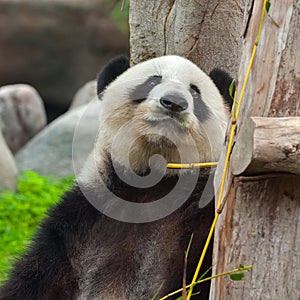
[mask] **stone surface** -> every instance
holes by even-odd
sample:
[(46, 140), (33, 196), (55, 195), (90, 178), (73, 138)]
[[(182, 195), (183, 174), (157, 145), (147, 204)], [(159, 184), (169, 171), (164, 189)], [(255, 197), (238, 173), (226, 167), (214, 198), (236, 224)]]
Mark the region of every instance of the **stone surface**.
[(22, 0), (17, 1), (7, 0), (0, 0), (0, 55), (1, 59), (0, 70), (0, 85), (19, 83), (27, 83), (33, 86), (38, 90), (46, 104), (46, 109), (67, 109), (75, 93), (84, 83), (95, 78), (102, 65), (115, 55), (128, 54), (128, 33), (124, 33), (112, 19), (111, 12), (117, 4), (113, 1), (101, 0), (86, 0), (82, 1), (76, 0)]
[[(51, 123), (30, 141), (16, 154), (16, 162), (19, 170), (28, 169), (39, 172), (41, 174), (46, 175), (65, 176), (74, 174), (73, 163), (78, 171), (86, 160), (93, 147), (95, 137), (97, 133), (99, 121), (99, 100), (95, 100), (90, 103), (71, 110), (61, 116)], [(76, 129), (76, 141), (73, 146), (73, 139)], [(75, 154), (73, 159), (72, 151)]]
[(16, 190), (18, 173), (16, 165), (12, 154), (5, 142), (0, 129), (0, 191), (4, 189), (9, 189), (13, 191), (15, 191)]
[(79, 89), (75, 95), (70, 106), (69, 110), (76, 108), (80, 106), (88, 103), (97, 96), (97, 82), (94, 80), (88, 82)]
[(25, 143), (45, 126), (47, 122), (44, 106), (41, 98), (35, 89), (29, 85), (21, 84), (13, 85), (5, 86), (0, 88), (0, 126), (7, 144), (11, 151), (14, 153), (22, 147)]

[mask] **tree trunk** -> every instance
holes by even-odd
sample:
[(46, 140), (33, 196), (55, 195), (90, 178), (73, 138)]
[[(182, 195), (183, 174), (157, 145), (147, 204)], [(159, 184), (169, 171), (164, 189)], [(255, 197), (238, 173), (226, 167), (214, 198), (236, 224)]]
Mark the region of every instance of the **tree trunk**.
[[(240, 176), (233, 178), (229, 169), (226, 191), (228, 198), (225, 208), (219, 219), (215, 233), (214, 254), (215, 272), (219, 273), (236, 268), (240, 263), (245, 265), (252, 264), (253, 268), (242, 281), (232, 281), (225, 276), (212, 281), (211, 299), (298, 299), (300, 294), (299, 270), (300, 266), (300, 179), (298, 175), (275, 173), (258, 176)], [(130, 29), (131, 63), (135, 64), (150, 58), (168, 54), (177, 54), (192, 60), (207, 73), (214, 67), (226, 68), (233, 76), (239, 68), (239, 82), (243, 80), (257, 33), (263, 0), (193, 1), (166, 0), (164, 1), (130, 0)], [(249, 116), (278, 117), (294, 117), (300, 115), (299, 94), (300, 77), (299, 0), (273, 0), (269, 13), (279, 26), (279, 29), (269, 17), (265, 16), (261, 38), (251, 72), (237, 126), (237, 132)], [(216, 185), (218, 187), (224, 163), (225, 148), (217, 170)], [(241, 88), (240, 83), (237, 89), (238, 96)], [(243, 49), (240, 47), (245, 36)]]
[[(229, 170), (227, 181), (234, 184), (228, 184), (224, 194), (228, 196), (224, 211), (220, 216), (215, 233), (214, 252), (215, 272), (219, 273), (236, 268), (239, 264), (253, 265), (253, 269), (248, 273), (243, 281), (232, 281), (227, 277), (218, 278), (212, 282), (211, 299), (299, 299), (300, 291), (299, 271), (300, 267), (300, 176), (275, 172), (256, 176), (239, 176), (232, 179), (232, 175)], [(300, 107), (299, 103), (300, 95), (300, 67), (299, 0), (277, 0), (271, 2), (270, 15), (279, 26), (278, 28), (269, 17), (265, 16), (261, 37), (243, 100), (242, 109), (238, 122), (237, 133), (244, 123), (249, 116), (272, 116), (281, 117), (300, 116)], [(238, 96), (256, 36), (263, 4), (263, 0), (254, 1), (253, 14), (250, 20), (242, 55), (239, 77)], [(224, 153), (217, 169), (215, 184), (219, 186), (223, 166)], [(297, 143), (300, 144), (300, 138), (296, 136)]]
[(130, 0), (130, 13), (129, 17), (130, 31), (131, 63), (135, 64), (154, 57), (171, 54), (181, 55), (193, 61), (207, 73), (214, 67), (224, 68), (232, 74), (236, 74), (239, 66), (240, 51), (243, 33), (246, 26), (246, 19), (244, 15), (250, 12), (249, 0), (238, 1), (234, 0), (222, 1), (218, 0), (206, 1), (166, 0), (149, 1), (147, 0)]

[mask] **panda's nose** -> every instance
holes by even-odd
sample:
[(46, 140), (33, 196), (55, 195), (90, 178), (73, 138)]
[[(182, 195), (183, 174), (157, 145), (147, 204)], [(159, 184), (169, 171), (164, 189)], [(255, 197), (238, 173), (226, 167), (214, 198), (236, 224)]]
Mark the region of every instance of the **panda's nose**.
[(173, 95), (165, 95), (160, 99), (160, 103), (165, 109), (176, 112), (180, 112), (186, 110), (188, 107), (188, 102), (183, 98), (179, 96)]

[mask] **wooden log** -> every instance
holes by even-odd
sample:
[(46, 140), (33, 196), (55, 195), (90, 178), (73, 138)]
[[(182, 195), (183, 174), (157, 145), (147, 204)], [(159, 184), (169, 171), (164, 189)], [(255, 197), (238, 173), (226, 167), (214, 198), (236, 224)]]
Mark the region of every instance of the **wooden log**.
[(254, 175), (272, 172), (283, 172), (296, 174), (300, 175), (300, 117), (277, 118), (257, 117), (252, 117), (245, 122), (240, 131), (235, 145), (232, 152), (231, 159), (231, 170), (234, 175)]

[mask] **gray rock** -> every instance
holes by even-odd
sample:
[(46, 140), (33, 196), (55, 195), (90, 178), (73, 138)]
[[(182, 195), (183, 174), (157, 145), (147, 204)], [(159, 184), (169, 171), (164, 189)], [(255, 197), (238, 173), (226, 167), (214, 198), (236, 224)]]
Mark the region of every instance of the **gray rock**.
[(7, 146), (0, 130), (0, 184), (0, 191), (4, 189), (9, 189), (13, 191), (15, 191), (16, 190), (18, 173), (16, 165), (13, 156), (11, 152)]
[[(99, 118), (99, 109), (100, 101), (95, 99), (87, 105), (83, 105), (79, 107), (69, 111), (51, 123), (30, 141), (16, 154), (16, 162), (19, 170), (28, 169), (38, 172), (43, 175), (65, 176), (74, 174), (73, 164), (78, 171), (86, 160), (93, 147), (94, 141), (98, 130)], [(73, 137), (76, 137), (75, 141), (73, 146)], [(75, 154), (73, 159), (72, 151)]]
[(75, 92), (86, 82), (95, 78), (102, 65), (115, 55), (128, 53), (128, 33), (124, 33), (113, 20), (111, 14), (115, 6), (111, 1), (103, 0), (26, 0), (20, 1), (0, 0), (0, 56), (1, 60), (0, 69), (0, 86), (20, 82), (30, 84), (36, 88), (49, 108), (66, 109), (69, 105)]
[(0, 88), (0, 124), (3, 135), (10, 150), (14, 153), (18, 150), (31, 138), (45, 126), (47, 122), (44, 106), (41, 98), (35, 89), (29, 85), (21, 84), (13, 85), (5, 86)]
[(88, 82), (78, 90), (74, 97), (70, 106), (69, 110), (76, 108), (80, 106), (88, 103), (92, 100), (97, 97), (97, 82), (94, 80)]

